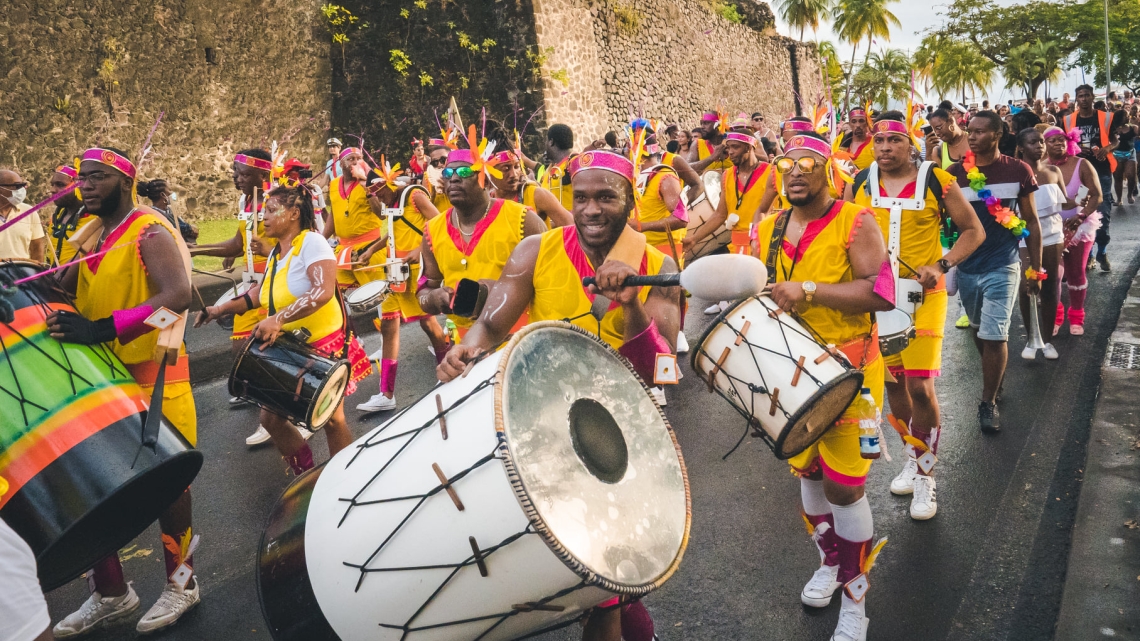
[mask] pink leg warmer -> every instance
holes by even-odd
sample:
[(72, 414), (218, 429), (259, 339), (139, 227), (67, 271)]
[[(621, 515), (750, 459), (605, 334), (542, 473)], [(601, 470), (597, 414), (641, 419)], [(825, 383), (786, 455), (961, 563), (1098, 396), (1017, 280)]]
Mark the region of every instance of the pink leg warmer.
[(182, 540), (185, 535), (185, 531), (172, 534), (162, 533), (163, 549), (165, 565), (168, 578), (175, 574), (180, 564), (184, 563), (192, 569), (194, 567), (193, 554), (188, 555), (184, 561), (181, 557), (181, 550), (180, 545)]
[(108, 585), (118, 585), (124, 582), (123, 569), (116, 552), (97, 562), (92, 568), (93, 582), (96, 591), (103, 593)]
[(920, 428), (913, 425), (913, 420), (910, 429), (910, 434), (915, 438), (921, 441), (928, 446), (933, 453), (937, 455), (938, 446), (940, 438), (940, 429), (936, 427), (929, 429)]
[(1063, 303), (1058, 302), (1055, 319), (1054, 325), (1059, 326), (1063, 324), (1065, 319), (1065, 309)]
[(621, 636), (624, 641), (654, 641), (654, 626), (652, 618), (640, 600), (622, 606), (621, 619)]
[(295, 476), (299, 476), (314, 467), (313, 455), (309, 445), (306, 442), (294, 455), (284, 457), (291, 468)]
[(380, 384), (380, 392), (386, 394), (394, 394), (394, 390), (398, 364), (397, 360), (381, 359)]
[(873, 522), (868, 500), (865, 496), (852, 504), (844, 506), (833, 505), (833, 510), (839, 567), (837, 581), (846, 584), (861, 573), (862, 561), (870, 551), (873, 535)]
[(654, 379), (657, 354), (668, 354), (672, 352), (668, 344), (659, 332), (655, 321), (651, 321), (648, 327), (641, 333), (623, 344), (619, 349), (619, 353), (630, 361), (634, 369), (646, 383), (651, 383)]
[(154, 311), (152, 305), (141, 305), (130, 309), (117, 310), (112, 313), (116, 334), (121, 344), (126, 344), (155, 329), (144, 322)]

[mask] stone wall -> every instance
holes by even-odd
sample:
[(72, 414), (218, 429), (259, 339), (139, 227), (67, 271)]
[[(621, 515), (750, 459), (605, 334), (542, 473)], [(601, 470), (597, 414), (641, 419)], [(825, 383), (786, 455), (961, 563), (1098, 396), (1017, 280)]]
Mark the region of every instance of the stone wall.
[[(793, 86), (810, 106), (823, 93), (818, 61), (813, 46), (730, 22), (717, 14), (707, 0), (534, 0), (536, 31), (539, 46), (555, 50), (547, 67), (565, 71), (566, 86), (547, 74), (544, 82), (546, 121), (571, 124), (579, 146), (628, 121), (634, 113), (695, 126), (703, 110), (721, 107), (732, 113), (762, 111), (774, 122), (796, 113)], [(792, 72), (792, 55), (796, 57), (797, 75)]]
[(136, 159), (145, 137), (161, 112), (166, 112), (151, 142), (155, 152), (140, 171), (144, 178), (166, 178), (182, 193), (178, 207), (191, 217), (228, 213), (236, 202), (229, 168), (232, 155), (238, 149), (282, 141), (290, 155), (321, 162), (330, 109), (329, 68), (330, 38), (321, 21), (317, 2), (278, 0), (4, 0), (0, 24), (0, 165), (13, 167), (32, 183), (28, 200), (43, 198), (50, 170), (94, 143), (121, 148)]

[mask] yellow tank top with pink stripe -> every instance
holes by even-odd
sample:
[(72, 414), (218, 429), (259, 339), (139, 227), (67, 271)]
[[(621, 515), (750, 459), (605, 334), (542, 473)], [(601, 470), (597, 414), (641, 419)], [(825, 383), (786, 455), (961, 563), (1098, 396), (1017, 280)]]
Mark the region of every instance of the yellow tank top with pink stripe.
[(738, 178), (738, 169), (735, 165), (725, 171), (722, 177), (722, 185), (721, 196), (724, 200), (728, 215), (737, 215), (739, 219), (733, 227), (730, 245), (730, 253), (748, 253), (750, 248), (749, 232), (752, 221), (768, 188), (773, 166), (767, 163), (761, 162), (753, 170), (746, 183), (742, 184)]
[[(679, 178), (673, 168), (663, 165), (658, 165), (647, 179), (640, 201), (639, 217), (642, 222), (654, 222), (666, 219), (672, 216), (673, 212), (669, 209), (661, 195), (661, 185), (667, 181), (676, 181), (679, 195), (681, 186)], [(672, 253), (669, 243), (669, 234), (664, 231), (644, 231), (647, 243), (668, 255)], [(682, 224), (679, 229), (674, 229), (671, 233), (677, 252), (681, 253), (681, 243), (687, 232), (686, 227)]]

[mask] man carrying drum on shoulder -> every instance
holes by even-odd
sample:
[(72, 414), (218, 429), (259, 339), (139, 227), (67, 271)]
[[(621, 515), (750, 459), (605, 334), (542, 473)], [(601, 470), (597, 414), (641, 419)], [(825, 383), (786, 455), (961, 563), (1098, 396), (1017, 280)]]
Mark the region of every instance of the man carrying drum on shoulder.
[[(279, 186), (270, 192), (264, 206), (264, 236), (277, 242), (270, 253), (266, 279), (242, 296), (216, 307), (207, 307), (197, 318), (195, 328), (224, 315), (252, 311), (262, 318), (253, 330), (253, 338), (270, 346), (282, 333), (307, 330), (306, 342), (315, 350), (325, 355), (345, 358), (350, 362), (351, 373), (344, 396), (353, 394), (357, 382), (371, 374), (371, 365), (360, 343), (346, 332), (344, 315), (336, 296), (336, 259), (333, 251), (319, 234), (311, 232), (315, 219), (311, 192), (300, 183), (290, 186)], [(285, 418), (263, 408), (259, 419), (296, 476), (315, 466), (309, 444)], [(348, 446), (353, 439), (345, 418), (342, 399), (323, 430), (326, 435), (331, 456)]]
[[(885, 370), (870, 315), (894, 307), (894, 283), (884, 241), (872, 214), (862, 207), (836, 200), (829, 195), (829, 174), (832, 170), (830, 145), (815, 132), (804, 132), (789, 139), (786, 154), (775, 161), (792, 208), (762, 221), (758, 228), (759, 257), (768, 265), (772, 299), (784, 312), (792, 312), (826, 344), (833, 345), (864, 373), (864, 384), (880, 408)], [(826, 607), (837, 589), (843, 588), (842, 605), (833, 641), (866, 641), (868, 621), (865, 615), (866, 577), (878, 548), (872, 551), (873, 522), (863, 487), (872, 462), (861, 454), (860, 419), (868, 419), (866, 402), (857, 398), (839, 420), (812, 446), (789, 460), (793, 473), (800, 477), (804, 515), (824, 561), (802, 591), (801, 602), (811, 607)]]
[[(644, 381), (652, 381), (657, 357), (674, 352), (671, 338), (677, 335), (680, 320), (679, 291), (674, 287), (623, 287), (628, 276), (676, 272), (674, 261), (645, 242), (645, 238), (627, 224), (634, 207), (635, 168), (628, 158), (606, 151), (590, 151), (577, 156), (569, 165), (574, 193), (574, 225), (523, 239), (511, 255), (480, 316), (460, 344), (452, 348), (436, 370), (440, 380), (446, 382), (459, 377), (470, 362), (499, 345), (528, 306), (530, 321), (567, 320), (596, 335), (627, 358)], [(640, 601), (617, 608), (611, 603), (602, 604), (602, 610), (590, 618), (584, 633), (585, 639), (613, 641), (650, 641), (653, 637), (652, 621)], [(611, 302), (599, 322), (590, 312), (599, 295)], [(581, 283), (583, 277), (595, 277), (598, 285), (585, 288)]]
[[(916, 335), (900, 353), (888, 355), (885, 361), (890, 376), (885, 386), (892, 413), (887, 419), (906, 441), (907, 460), (903, 469), (891, 484), (891, 492), (899, 495), (912, 494), (910, 513), (913, 519), (925, 520), (933, 517), (938, 509), (931, 466), (938, 449), (941, 419), (934, 381), (940, 374), (943, 336), (947, 312), (946, 273), (972, 253), (986, 236), (980, 222), (951, 175), (932, 165), (925, 166), (921, 172), (911, 161), (911, 148), (915, 141), (901, 112), (891, 111), (881, 115), (872, 128), (875, 161), (869, 169), (859, 173), (846, 189), (845, 200), (872, 210), (891, 252), (897, 251), (898, 268), (904, 277), (917, 279), (923, 288), (923, 299), (913, 318)], [(939, 233), (944, 211), (960, 231), (959, 242), (943, 257)], [(880, 198), (922, 200), (923, 209), (891, 205), (872, 198), (870, 190), (877, 190)], [(898, 226), (897, 238), (891, 240), (891, 227)], [(919, 460), (927, 451), (933, 456)], [(869, 178), (877, 174), (877, 185)], [(897, 211), (897, 220), (892, 218), (892, 211)]]
[[(444, 187), (453, 207), (429, 221), (422, 242), (423, 279), (417, 295), (421, 308), (428, 314), (447, 314), (456, 325), (461, 336), (465, 335), (481, 311), (480, 301), (484, 300), (490, 288), (499, 277), (510, 255), (523, 238), (547, 232), (546, 226), (534, 211), (514, 201), (490, 197), (483, 185), (485, 166), (469, 149), (457, 149), (450, 152), (443, 175)], [(456, 294), (462, 280), (479, 283), (474, 306), (466, 306), (470, 301), (459, 301)], [(459, 304), (464, 304), (464, 314), (456, 314)]]
[[(76, 313), (59, 310), (46, 318), (51, 336), (65, 342), (88, 344), (107, 343), (145, 392), (151, 394), (160, 370), (154, 356), (161, 351), (159, 337), (170, 338), (147, 321), (157, 312), (180, 314), (188, 310), (191, 300), (189, 255), (181, 237), (162, 214), (134, 203), (136, 168), (123, 152), (109, 148), (93, 148), (83, 154), (77, 178), (87, 212), (97, 216), (70, 239), (81, 255), (102, 252), (66, 269), (61, 277), (63, 288), (75, 293)], [(193, 549), (198, 540), (191, 530), (191, 497), (189, 489), (159, 517), (168, 580), (158, 600), (136, 625), (139, 632), (149, 633), (172, 625), (200, 600), (200, 585), (194, 572)], [(92, 594), (82, 607), (57, 624), (53, 631), (56, 639), (81, 636), (110, 621), (126, 617), (140, 606), (139, 597), (125, 579), (117, 553), (95, 564), (88, 576)], [(176, 364), (166, 366), (162, 391), (162, 414), (192, 446), (196, 443), (196, 414), (185, 347), (180, 345)]]

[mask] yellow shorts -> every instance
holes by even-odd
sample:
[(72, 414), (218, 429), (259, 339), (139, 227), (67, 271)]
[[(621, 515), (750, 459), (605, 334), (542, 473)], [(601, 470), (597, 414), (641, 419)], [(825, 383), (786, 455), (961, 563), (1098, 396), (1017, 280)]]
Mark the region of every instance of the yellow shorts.
[[(824, 476), (833, 481), (848, 486), (862, 485), (870, 469), (872, 460), (863, 458), (860, 454), (858, 416), (852, 408), (848, 408), (847, 412), (815, 443), (806, 450), (788, 460), (794, 474), (801, 476), (811, 475), (821, 468)], [(864, 367), (864, 386), (869, 388), (876, 403), (881, 410), (883, 404), (885, 369), (881, 356)]]
[(918, 308), (915, 318), (916, 336), (901, 353), (884, 357), (887, 367), (892, 376), (904, 375), (908, 377), (927, 378), (940, 376), (942, 357), (942, 348), (948, 303), (948, 294), (943, 290), (925, 293), (923, 304)]
[(417, 289), (417, 283), (421, 269), (419, 264), (412, 264), (411, 273), (407, 282), (406, 292), (392, 293), (381, 304), (381, 318), (385, 320), (394, 319), (399, 319), (403, 322), (410, 322), (428, 316), (420, 306), (416, 295)]
[(249, 337), (258, 323), (266, 318), (266, 314), (264, 309), (258, 308), (239, 314), (234, 314), (234, 322), (231, 339), (234, 340), (243, 340)]
[[(169, 423), (178, 430), (191, 445), (196, 447), (197, 441), (197, 435), (196, 428), (197, 424), (196, 409), (190, 381), (168, 383), (164, 387), (162, 413)], [(140, 386), (149, 401), (154, 386)]]

